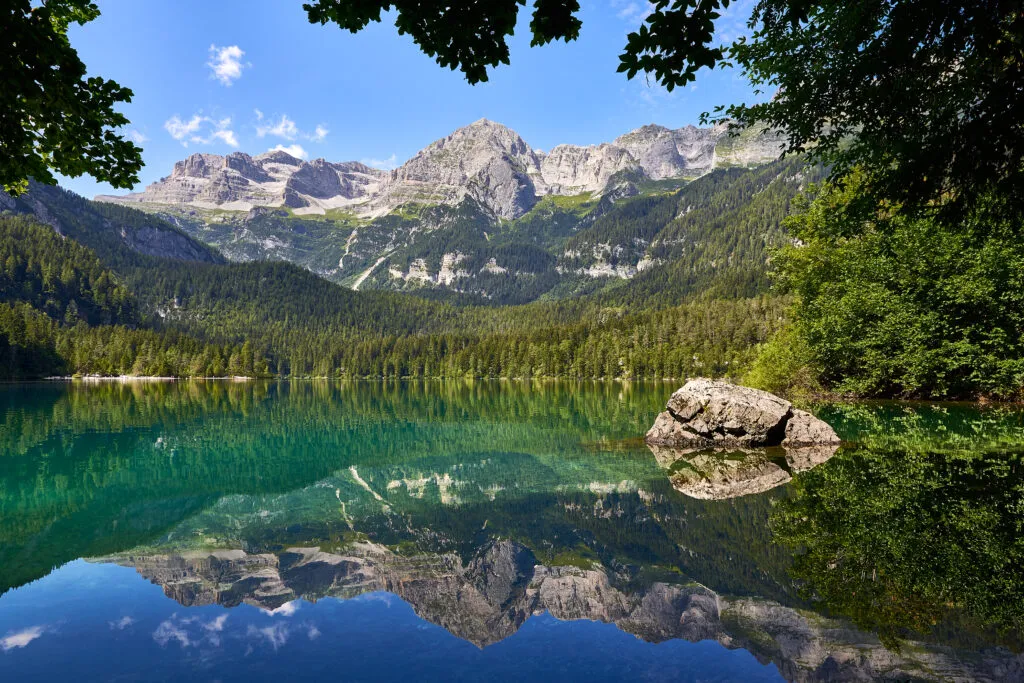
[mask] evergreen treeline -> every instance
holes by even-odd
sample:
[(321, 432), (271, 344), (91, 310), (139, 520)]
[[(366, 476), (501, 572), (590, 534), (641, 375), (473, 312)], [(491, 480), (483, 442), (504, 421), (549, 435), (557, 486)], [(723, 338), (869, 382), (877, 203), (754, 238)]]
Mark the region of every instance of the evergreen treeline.
[(62, 324), (24, 303), (14, 304), (0, 303), (0, 379), (29, 379), (70, 374), (199, 377), (269, 375), (269, 363), (254, 353), (250, 343), (228, 344), (209, 344), (175, 330), (134, 329), (123, 325), (88, 326), (83, 320), (74, 325)]
[[(281, 329), (277, 334), (256, 335), (257, 347), (271, 349), (273, 373), (296, 376), (379, 377), (604, 378), (682, 378), (695, 375), (737, 375), (750, 362), (754, 347), (765, 340), (778, 326), (785, 304), (779, 298), (762, 297), (738, 300), (701, 300), (662, 310), (624, 315), (621, 309), (606, 309), (588, 321), (550, 326), (523, 326), (517, 330), (486, 333), (460, 332), (382, 336), (363, 332), (313, 334), (306, 330)], [(497, 318), (509, 309), (490, 309)]]

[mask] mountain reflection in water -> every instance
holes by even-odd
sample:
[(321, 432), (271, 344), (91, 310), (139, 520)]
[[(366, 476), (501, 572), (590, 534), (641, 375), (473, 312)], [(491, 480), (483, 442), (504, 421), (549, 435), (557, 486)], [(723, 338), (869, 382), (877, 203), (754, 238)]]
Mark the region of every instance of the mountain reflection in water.
[[(893, 679), (1024, 680), (1021, 634), (1024, 422), (1019, 411), (889, 404), (820, 406), (817, 410), (849, 443), (837, 452), (671, 453), (648, 448), (637, 441), (672, 387), (636, 384), (427, 383), (279, 384), (178, 383), (155, 385), (32, 385), (0, 390), (0, 589), (16, 588), (0, 598), (0, 669), (22, 674), (18, 659), (49, 639), (75, 649), (62, 629), (29, 623), (17, 606), (36, 594), (57, 605), (69, 599), (97, 613), (121, 602), (84, 581), (65, 586), (59, 580), (119, 565), (158, 586), (184, 613), (167, 606), (148, 645), (162, 649), (228, 640), (224, 618), (247, 605), (280, 619), (302, 606), (304, 615), (326, 614), (332, 603), (394, 594), (423, 620), (483, 649), (528, 641), (527, 625), (594, 620), (651, 643), (710, 641), (749, 654), (791, 681)], [(647, 650), (623, 657), (655, 678), (684, 678), (685, 664)], [(718, 659), (718, 680), (763, 675), (735, 660)], [(246, 632), (285, 652), (277, 626), (248, 625)], [(307, 623), (307, 648), (328, 648), (324, 620)], [(123, 632), (111, 625), (109, 639), (91, 647), (114, 655)], [(206, 623), (182, 614), (214, 609)], [(494, 676), (476, 661), (473, 676)], [(402, 648), (388, 656), (401, 663)]]

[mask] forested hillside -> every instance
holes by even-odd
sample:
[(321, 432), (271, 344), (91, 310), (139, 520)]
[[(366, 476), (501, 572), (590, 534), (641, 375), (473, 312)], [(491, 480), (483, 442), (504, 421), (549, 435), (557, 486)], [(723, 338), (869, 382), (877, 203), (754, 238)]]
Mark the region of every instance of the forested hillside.
[(0, 299), (8, 303), (23, 302), (56, 320), (72, 324), (80, 320), (92, 325), (120, 323), (134, 324), (138, 319), (135, 303), (127, 289), (104, 267), (92, 251), (71, 240), (66, 239), (31, 218), (19, 216), (5, 216), (0, 234)]
[[(736, 374), (749, 364), (755, 347), (780, 325), (783, 302), (767, 296), (763, 283), (768, 246), (779, 238), (778, 217), (804, 178), (781, 166), (738, 183), (754, 171), (718, 171), (698, 186), (617, 201), (550, 201), (491, 235), (486, 217), (470, 203), (461, 204), (453, 214), (438, 206), (391, 218), (393, 224), (428, 225), (398, 257), (441, 265), (447, 254), (476, 245), (486, 249), (470, 256), (492, 266), (480, 279), (504, 300), (545, 299), (524, 305), (500, 306), (483, 291), (454, 298), (430, 287), (408, 292), (347, 289), (290, 263), (259, 261), (231, 264), (160, 217), (116, 205), (92, 203), (59, 189), (32, 187), (0, 221), (5, 268), (3, 326), (7, 347), (2, 373), (6, 378), (78, 373), (195, 376), (253, 375), (365, 377), (500, 377), (675, 378), (695, 374)], [(704, 249), (686, 277), (671, 278), (672, 269), (685, 270), (666, 257), (639, 278), (576, 277), (584, 286), (568, 285), (557, 269), (569, 242), (641, 239), (657, 247), (656, 236), (671, 229), (691, 242), (679, 252)], [(767, 209), (734, 228), (728, 221), (714, 233), (686, 232), (680, 206), (700, 207), (712, 197), (738, 214), (757, 192)], [(732, 269), (713, 262), (735, 241), (759, 245), (744, 255), (740, 272), (751, 275), (734, 287)], [(511, 275), (494, 265), (499, 261), (516, 269)], [(708, 295), (717, 286), (730, 296)]]

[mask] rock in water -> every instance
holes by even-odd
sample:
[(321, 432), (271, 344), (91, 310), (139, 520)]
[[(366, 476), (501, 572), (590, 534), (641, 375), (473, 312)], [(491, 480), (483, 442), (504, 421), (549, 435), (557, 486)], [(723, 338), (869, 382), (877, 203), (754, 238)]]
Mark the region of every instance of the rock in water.
[(660, 414), (646, 436), (647, 444), (689, 448), (704, 446), (765, 447), (770, 446), (803, 446), (839, 443), (840, 439), (828, 424), (808, 413), (792, 407), (791, 403), (770, 393), (715, 380), (697, 379), (688, 382), (671, 396), (664, 411)]

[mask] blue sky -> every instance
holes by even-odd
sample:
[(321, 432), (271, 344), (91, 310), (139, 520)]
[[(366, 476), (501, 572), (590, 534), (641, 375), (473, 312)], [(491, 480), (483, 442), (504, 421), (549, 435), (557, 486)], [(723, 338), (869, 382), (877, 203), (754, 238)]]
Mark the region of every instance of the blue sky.
[[(399, 36), (389, 17), (354, 36), (336, 26), (309, 25), (300, 3), (264, 0), (98, 0), (102, 15), (96, 21), (72, 30), (71, 40), (92, 74), (116, 80), (134, 91), (134, 100), (123, 109), (133, 123), (126, 130), (142, 144), (145, 163), (138, 188), (168, 174), (176, 160), (198, 151), (225, 154), (238, 149), (254, 155), (281, 145), (310, 159), (321, 157), (334, 161), (358, 160), (387, 169), (401, 163), (420, 148), (483, 116), (514, 128), (533, 148), (548, 149), (559, 143), (595, 144), (651, 122), (674, 127), (697, 123), (700, 114), (719, 104), (753, 99), (749, 87), (736, 71), (704, 71), (694, 86), (670, 93), (647, 84), (641, 74), (631, 81), (615, 71), (628, 32), (638, 27), (647, 5), (644, 0), (583, 0), (581, 39), (530, 49), (527, 9), (520, 10), (520, 24), (511, 45), (511, 63), (492, 70), (489, 82), (470, 87), (460, 73), (441, 68), (406, 36)], [(730, 39), (743, 29), (752, 0), (740, 0), (719, 23), (721, 38)], [(61, 185), (87, 196), (114, 191), (109, 186), (82, 177), (61, 179)]]

